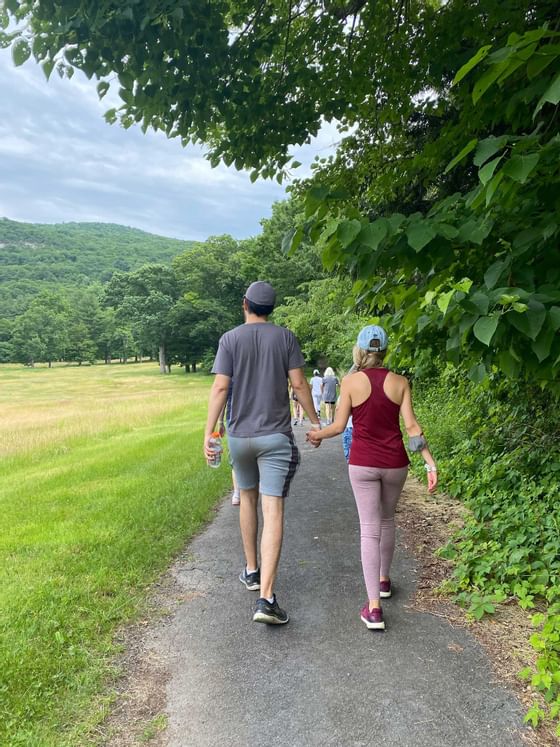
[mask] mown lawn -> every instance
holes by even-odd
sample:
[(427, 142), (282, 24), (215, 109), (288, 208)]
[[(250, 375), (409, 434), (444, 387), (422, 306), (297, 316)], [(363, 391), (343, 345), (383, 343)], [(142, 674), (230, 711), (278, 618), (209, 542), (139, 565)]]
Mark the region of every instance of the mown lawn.
[(180, 372), (164, 377), (151, 365), (27, 369), (0, 365), (0, 745), (62, 747), (94, 743), (94, 725), (103, 715), (110, 687), (114, 629), (140, 612), (147, 588), (192, 534), (209, 518), (210, 509), (229, 486), (228, 469), (209, 470), (202, 457), (201, 446), (210, 378)]

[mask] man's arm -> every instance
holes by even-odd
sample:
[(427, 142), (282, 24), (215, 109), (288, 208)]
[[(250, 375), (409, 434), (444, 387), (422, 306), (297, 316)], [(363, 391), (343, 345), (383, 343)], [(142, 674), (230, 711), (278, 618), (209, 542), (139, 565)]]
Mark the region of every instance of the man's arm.
[(209, 449), (209, 440), (212, 434), (216, 429), (217, 422), (226, 405), (227, 397), (231, 379), (230, 377), (222, 374), (216, 374), (213, 384), (210, 391), (207, 422), (206, 424), (204, 442), (204, 452), (206, 460), (212, 458), (214, 452)]
[(301, 404), (310, 420), (312, 424), (320, 427), (320, 422), (317, 416), (314, 406), (309, 385), (306, 379), (302, 368), (296, 368), (288, 371), (289, 380), (300, 404)]

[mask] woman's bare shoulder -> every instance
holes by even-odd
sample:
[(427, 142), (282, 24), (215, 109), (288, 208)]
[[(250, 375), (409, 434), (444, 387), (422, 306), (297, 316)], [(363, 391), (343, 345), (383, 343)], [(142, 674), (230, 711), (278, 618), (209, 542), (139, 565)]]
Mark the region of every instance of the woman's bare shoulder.
[(352, 385), (364, 377), (359, 375), (364, 372), (358, 371), (353, 371), (348, 373), (342, 377), (341, 384), (347, 386)]
[(409, 387), (409, 381), (407, 377), (390, 371), (387, 377), (389, 381), (393, 386), (397, 387), (403, 391)]

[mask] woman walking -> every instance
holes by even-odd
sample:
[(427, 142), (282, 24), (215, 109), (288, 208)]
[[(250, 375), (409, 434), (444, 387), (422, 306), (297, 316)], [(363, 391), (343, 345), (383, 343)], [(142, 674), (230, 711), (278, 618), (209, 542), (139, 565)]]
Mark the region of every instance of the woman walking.
[(339, 382), (331, 367), (326, 367), (322, 381), (322, 397), (325, 404), (326, 425), (333, 423), (336, 400), (337, 400), (337, 387), (339, 386)]
[(392, 596), (390, 571), (395, 545), (395, 509), (407, 476), (409, 461), (403, 442), (399, 421), (400, 414), (409, 437), (409, 449), (422, 455), (426, 464), (429, 492), (433, 492), (437, 485), (437, 469), (413, 410), (410, 386), (406, 378), (391, 372), (383, 364), (389, 340), (384, 329), (376, 325), (370, 325), (361, 330), (353, 354), (356, 371), (343, 378), (339, 404), (334, 423), (322, 430), (309, 432), (306, 437), (314, 444), (343, 432), (351, 415), (353, 420), (353, 434), (349, 462), (349, 476), (356, 502), (360, 523), (362, 565), (368, 600), (361, 611), (361, 619), (369, 629), (385, 629), (385, 624), (380, 599)]

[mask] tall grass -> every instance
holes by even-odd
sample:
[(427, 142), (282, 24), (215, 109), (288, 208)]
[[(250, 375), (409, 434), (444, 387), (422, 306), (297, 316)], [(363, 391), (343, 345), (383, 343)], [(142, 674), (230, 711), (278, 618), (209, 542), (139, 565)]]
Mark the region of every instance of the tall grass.
[(202, 457), (201, 448), (209, 378), (179, 373), (163, 377), (151, 365), (27, 370), (0, 366), (0, 441), (3, 458), (0, 464), (0, 744), (51, 747), (91, 744), (90, 728), (103, 713), (104, 697), (110, 678), (115, 628), (138, 614), (147, 588), (192, 533), (207, 519), (212, 506), (228, 485), (228, 470), (208, 470)]

